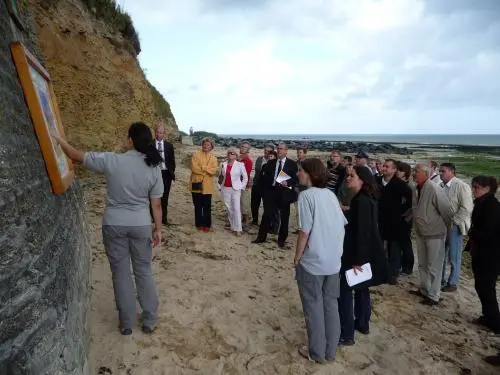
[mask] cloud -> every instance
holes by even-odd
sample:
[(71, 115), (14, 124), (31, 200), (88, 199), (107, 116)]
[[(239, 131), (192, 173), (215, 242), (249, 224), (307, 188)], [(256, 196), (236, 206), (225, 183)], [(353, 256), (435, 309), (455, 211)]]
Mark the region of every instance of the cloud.
[[(181, 5), (175, 1), (146, 0), (139, 5), (130, 1), (124, 5), (131, 13), (142, 40), (141, 65), (148, 68), (148, 77), (165, 93), (175, 90), (170, 100), (177, 119), (191, 123), (205, 123), (208, 127), (231, 129), (233, 123), (256, 123), (255, 132), (268, 130), (269, 126), (301, 126), (312, 121), (310, 127), (317, 132), (328, 132), (333, 117), (371, 132), (388, 131), (417, 128), (417, 119), (430, 121), (429, 129), (443, 131), (467, 131), (469, 118), (480, 118), (486, 122), (483, 128), (500, 131), (496, 125), (499, 113), (500, 85), (500, 0), (470, 0), (263, 0), (249, 1), (227, 0), (184, 0)], [(441, 120), (448, 117), (452, 126)], [(199, 115), (192, 108), (200, 108)]]

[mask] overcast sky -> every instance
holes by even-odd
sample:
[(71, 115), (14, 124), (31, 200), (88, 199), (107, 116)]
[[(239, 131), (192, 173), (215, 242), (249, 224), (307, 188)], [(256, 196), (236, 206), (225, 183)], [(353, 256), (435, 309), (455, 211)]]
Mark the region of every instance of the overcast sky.
[(436, 133), (500, 133), (500, 0), (181, 0), (118, 0), (130, 14), (140, 35), (142, 51), (138, 58), (148, 77), (170, 103), (180, 129), (187, 131), (191, 127), (223, 134), (271, 134)]

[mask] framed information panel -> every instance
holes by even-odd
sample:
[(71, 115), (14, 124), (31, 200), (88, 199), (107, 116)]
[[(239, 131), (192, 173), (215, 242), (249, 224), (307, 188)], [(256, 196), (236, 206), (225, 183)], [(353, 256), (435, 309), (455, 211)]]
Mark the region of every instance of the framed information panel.
[(46, 166), (48, 174), (54, 194), (61, 194), (65, 192), (72, 182), (74, 175), (74, 169), (71, 160), (67, 158), (63, 151), (50, 134), (55, 133), (64, 136), (64, 132), (53, 88), (49, 74), (38, 61), (24, 46), (21, 42), (13, 42), (10, 46), (13, 59), (31, 116)]

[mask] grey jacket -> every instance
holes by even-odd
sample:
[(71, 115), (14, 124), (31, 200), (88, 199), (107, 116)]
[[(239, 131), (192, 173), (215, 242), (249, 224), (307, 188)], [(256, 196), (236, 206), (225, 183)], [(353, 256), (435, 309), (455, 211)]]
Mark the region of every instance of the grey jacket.
[(257, 186), (259, 182), (260, 176), (261, 171), (265, 161), (263, 156), (259, 156), (255, 161), (254, 170), (253, 186)]
[[(444, 191), (429, 180), (427, 180), (421, 188), (419, 194), (419, 188), (415, 189), (413, 209), (413, 222), (417, 235), (424, 237), (444, 237), (447, 233), (448, 227), (450, 226), (453, 215), (453, 211), (449, 200)], [(418, 197), (420, 193), (420, 198)]]

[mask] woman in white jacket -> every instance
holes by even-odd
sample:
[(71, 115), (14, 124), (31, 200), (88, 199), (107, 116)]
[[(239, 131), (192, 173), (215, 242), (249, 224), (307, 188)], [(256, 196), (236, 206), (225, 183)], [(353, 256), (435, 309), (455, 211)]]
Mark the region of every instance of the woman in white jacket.
[(229, 149), (227, 153), (227, 161), (224, 161), (221, 168), (218, 180), (218, 186), (221, 191), (223, 199), (228, 211), (228, 216), (231, 230), (238, 236), (241, 236), (242, 230), (242, 220), (240, 206), (241, 190), (245, 189), (248, 181), (248, 177), (243, 163), (237, 161), (237, 155), (235, 149)]

